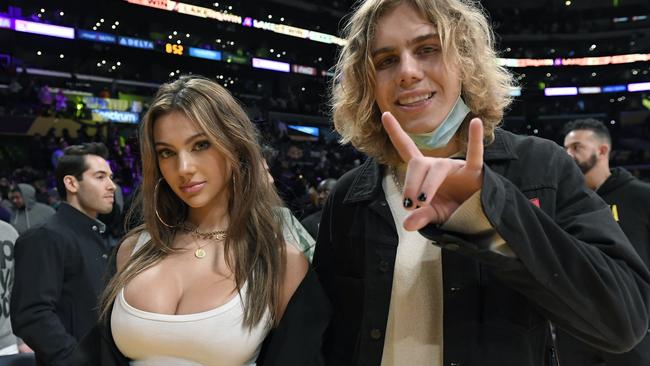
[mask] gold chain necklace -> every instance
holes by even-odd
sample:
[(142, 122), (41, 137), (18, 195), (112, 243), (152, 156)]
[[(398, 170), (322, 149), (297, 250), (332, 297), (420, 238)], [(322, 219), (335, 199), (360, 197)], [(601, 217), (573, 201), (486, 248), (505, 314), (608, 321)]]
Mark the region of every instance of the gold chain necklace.
[(195, 250), (194, 255), (196, 258), (200, 259), (206, 256), (206, 251), (202, 248), (208, 245), (212, 241), (220, 241), (224, 240), (227, 236), (226, 230), (222, 230), (207, 232), (201, 232), (195, 227), (193, 228), (189, 226), (185, 225), (182, 228), (183, 231), (188, 233), (194, 238), (209, 241), (201, 245), (197, 245), (197, 249)]

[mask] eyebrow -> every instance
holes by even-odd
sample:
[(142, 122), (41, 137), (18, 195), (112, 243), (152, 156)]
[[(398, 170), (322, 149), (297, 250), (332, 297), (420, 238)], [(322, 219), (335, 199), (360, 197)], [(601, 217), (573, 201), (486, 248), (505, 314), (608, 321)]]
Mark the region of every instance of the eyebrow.
[(102, 170), (99, 170), (92, 173), (93, 176), (100, 174), (108, 175), (112, 177), (114, 173)]
[[(407, 46), (409, 46), (431, 39), (437, 39), (438, 37), (438, 33), (434, 32), (430, 33), (418, 36), (408, 41), (407, 42)], [(394, 51), (395, 47), (384, 47), (379, 49), (371, 51), (371, 57), (374, 57), (379, 54), (384, 53), (388, 53)]]
[[(201, 132), (191, 136), (185, 140), (185, 144), (187, 145), (188, 144), (192, 141), (200, 137), (207, 137), (207, 134), (203, 132)], [(167, 146), (171, 147), (172, 145), (168, 143), (164, 142), (157, 142), (156, 141), (155, 146)]]

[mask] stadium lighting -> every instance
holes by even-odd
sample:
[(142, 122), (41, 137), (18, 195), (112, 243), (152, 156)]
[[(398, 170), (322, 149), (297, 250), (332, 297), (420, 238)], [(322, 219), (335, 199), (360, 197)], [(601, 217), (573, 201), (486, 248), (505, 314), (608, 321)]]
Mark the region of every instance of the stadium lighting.
[(14, 23), (14, 27), (15, 31), (37, 34), (58, 37), (70, 39), (74, 39), (74, 28), (58, 26), (46, 24), (15, 19)]
[(634, 83), (628, 84), (627, 89), (630, 92), (646, 91), (650, 90), (650, 82), (645, 82), (641, 83)]
[(577, 95), (578, 91), (577, 87), (548, 87), (550, 88), (545, 88), (544, 91), (545, 96), (556, 96)]

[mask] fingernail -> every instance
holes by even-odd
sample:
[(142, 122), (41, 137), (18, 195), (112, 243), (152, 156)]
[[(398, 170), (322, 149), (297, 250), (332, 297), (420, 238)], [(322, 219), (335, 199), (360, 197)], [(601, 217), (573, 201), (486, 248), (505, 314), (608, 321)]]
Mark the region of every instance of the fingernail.
[(427, 197), (426, 193), (422, 192), (417, 198), (420, 202), (422, 202), (426, 201)]
[(411, 199), (409, 198), (405, 198), (403, 202), (403, 206), (406, 208), (408, 208), (412, 207), (413, 203)]

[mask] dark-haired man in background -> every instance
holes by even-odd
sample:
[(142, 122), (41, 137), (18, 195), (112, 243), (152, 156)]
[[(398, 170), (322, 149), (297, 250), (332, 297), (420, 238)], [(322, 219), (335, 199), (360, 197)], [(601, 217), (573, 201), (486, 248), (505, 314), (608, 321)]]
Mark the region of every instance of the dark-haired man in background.
[(95, 218), (100, 213), (109, 213), (113, 206), (115, 188), (110, 167), (106, 160), (108, 153), (105, 145), (98, 143), (69, 146), (60, 158), (55, 171), (57, 189), (64, 201), (56, 213), (43, 226), (29, 230), (20, 236), (15, 245), (15, 283), (13, 287), (11, 301), (11, 319), (14, 333), (25, 341), (35, 352), (38, 365), (57, 366), (70, 366), (70, 357), (80, 338), (85, 335), (97, 321), (97, 300), (104, 286), (104, 275), (110, 251), (104, 232), (106, 226)]
[[(565, 128), (564, 148), (584, 173), (586, 185), (597, 193), (611, 208), (613, 216), (648, 267), (650, 265), (650, 185), (639, 180), (622, 167), (610, 168), (609, 161), (612, 144), (608, 128), (600, 121), (591, 118), (572, 121)], [(611, 365), (630, 366), (650, 366), (650, 337), (646, 336), (633, 350), (622, 354), (612, 354), (597, 350), (577, 340), (565, 333), (558, 333), (560, 364), (574, 366)]]

